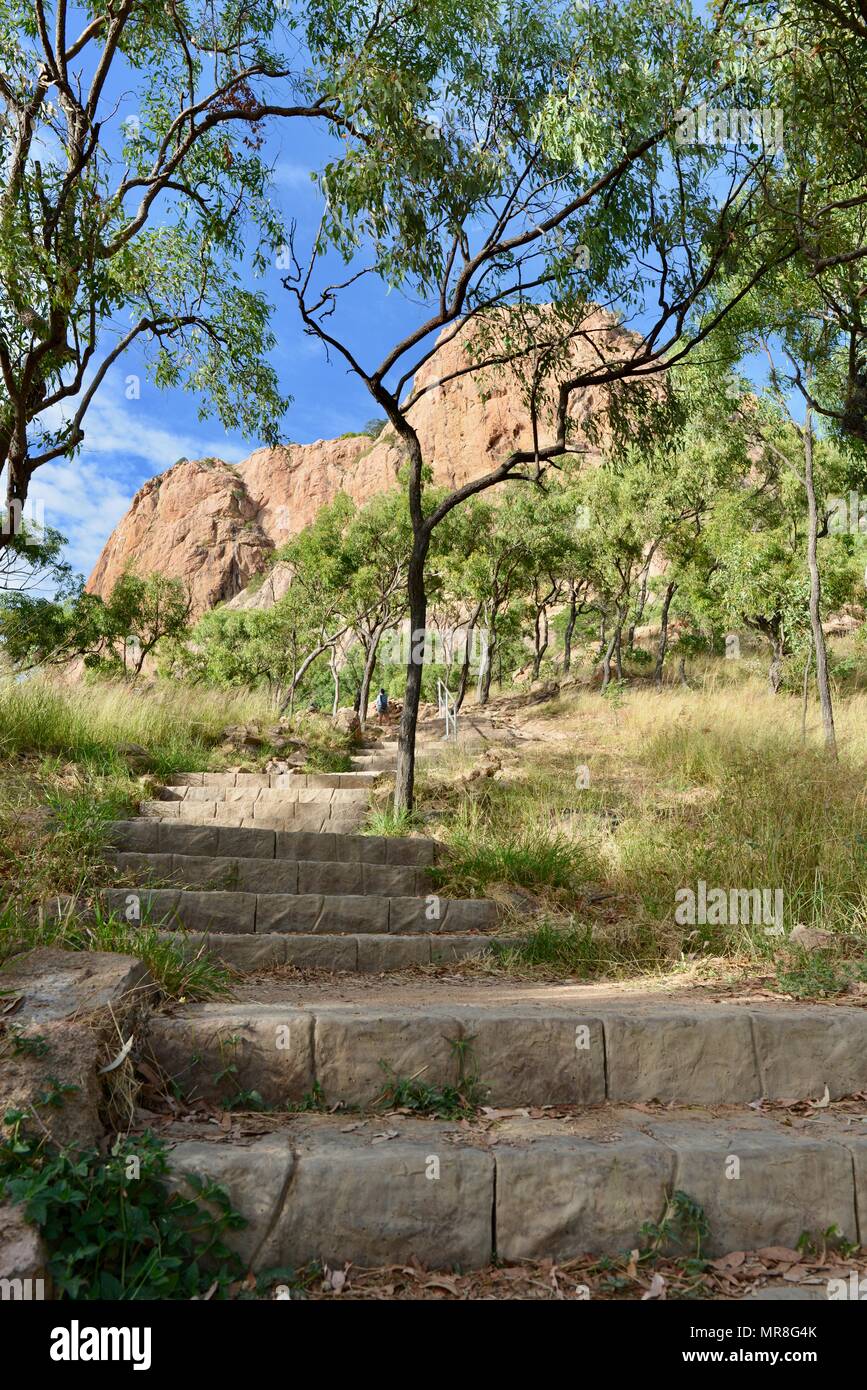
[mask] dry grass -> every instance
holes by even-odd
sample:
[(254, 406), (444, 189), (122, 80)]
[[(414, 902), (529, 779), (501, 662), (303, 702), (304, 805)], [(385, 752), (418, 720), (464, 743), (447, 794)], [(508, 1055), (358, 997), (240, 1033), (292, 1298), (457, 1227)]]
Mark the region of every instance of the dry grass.
[[(483, 772), (490, 758), (457, 752), (438, 757), (423, 781), (424, 806), (437, 814), (438, 833), (454, 850), (443, 891), (482, 891), (502, 880), (530, 889), (537, 896), (541, 915), (513, 967), (527, 966), (583, 976), (670, 966), (673, 962), (706, 956), (781, 963), (792, 974), (785, 940), (796, 923), (837, 932), (849, 957), (867, 942), (867, 698), (861, 691), (837, 700), (840, 762), (827, 759), (813, 710), (803, 742), (799, 699), (771, 695), (759, 678), (731, 684), (726, 661), (706, 669), (701, 689), (667, 688), (661, 692), (638, 682), (609, 702), (590, 689), (568, 689), (551, 702), (532, 707), (504, 696), (496, 709), (510, 715), (527, 742), (496, 751), (501, 766), (494, 776), (467, 780), (472, 767)], [(675, 919), (678, 889), (695, 888), (701, 879), (710, 887), (783, 890), (783, 938), (755, 924), (681, 926)], [(528, 926), (524, 910), (509, 925)]]

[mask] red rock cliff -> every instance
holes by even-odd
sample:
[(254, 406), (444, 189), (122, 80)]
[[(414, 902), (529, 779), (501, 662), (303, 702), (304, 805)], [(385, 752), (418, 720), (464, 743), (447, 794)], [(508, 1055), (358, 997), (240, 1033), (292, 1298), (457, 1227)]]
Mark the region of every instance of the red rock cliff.
[[(345, 490), (359, 505), (395, 484), (402, 457), (392, 430), (386, 427), (376, 442), (364, 435), (256, 451), (237, 467), (218, 460), (183, 461), (141, 487), (127, 513), (107, 542), (87, 585), (92, 592), (107, 594), (125, 569), (133, 564), (140, 574), (156, 572), (183, 579), (191, 591), (195, 615), (239, 593), (264, 565), (270, 552), (312, 521), (320, 507)], [(531, 446), (526, 410), (514, 380), (506, 376), (486, 381), (484, 394), (469, 373), (423, 394), (410, 414), (436, 482), (457, 487), (496, 466), (515, 446)], [(467, 363), (461, 334), (443, 344), (417, 375), (416, 387), (428, 385)], [(609, 352), (630, 336), (600, 313), (597, 330)], [(600, 408), (599, 393), (590, 389), (569, 407), (578, 421)], [(582, 343), (576, 350), (576, 360), (590, 361), (593, 350)]]

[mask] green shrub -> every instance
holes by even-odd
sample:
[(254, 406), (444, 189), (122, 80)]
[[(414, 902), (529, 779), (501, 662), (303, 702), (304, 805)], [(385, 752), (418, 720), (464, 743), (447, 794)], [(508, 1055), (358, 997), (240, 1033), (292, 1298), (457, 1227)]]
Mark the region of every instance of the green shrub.
[(104, 1155), (94, 1148), (75, 1152), (62, 1150), (25, 1132), (23, 1112), (9, 1111), (4, 1118), (5, 1133), (0, 1134), (0, 1198), (22, 1204), (26, 1219), (39, 1228), (49, 1252), (48, 1267), (57, 1297), (78, 1300), (191, 1299), (215, 1286), (218, 1295), (225, 1295), (230, 1283), (245, 1276), (244, 1265), (224, 1241), (227, 1234), (246, 1225), (221, 1188), (192, 1174), (185, 1179), (194, 1195), (187, 1197), (168, 1186), (169, 1167), (164, 1143), (149, 1133), (117, 1139), (110, 1154)]

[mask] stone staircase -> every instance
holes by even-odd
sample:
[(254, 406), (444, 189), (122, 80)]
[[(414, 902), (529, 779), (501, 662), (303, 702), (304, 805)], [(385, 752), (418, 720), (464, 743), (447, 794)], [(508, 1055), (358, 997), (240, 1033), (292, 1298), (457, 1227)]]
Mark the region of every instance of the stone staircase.
[[(207, 1175), (221, 1182), (249, 1223), (238, 1247), (257, 1267), (405, 1263), (413, 1257), (433, 1268), (482, 1266), (494, 1260), (567, 1260), (585, 1253), (616, 1255), (637, 1247), (643, 1223), (659, 1220), (672, 1193), (683, 1192), (702, 1207), (710, 1227), (706, 1255), (775, 1245), (793, 1250), (805, 1232), (818, 1239), (833, 1226), (852, 1243), (867, 1236), (867, 1141), (860, 1106), (834, 1101), (864, 1088), (867, 1012), (828, 1007), (780, 1008), (630, 1003), (613, 990), (583, 1001), (581, 986), (545, 991), (505, 986), (475, 993), (435, 980), (395, 1004), (395, 984), (353, 994), (337, 980), (321, 999), (306, 999), (303, 984), (281, 998), (178, 1007), (151, 1020), (151, 1054), (191, 1106), (206, 1116), (255, 1091), (270, 1112), (254, 1118), (253, 1136), (215, 1137), (212, 1120), (171, 1124), (176, 1172)], [(422, 1078), (433, 1087), (459, 1086), (471, 1073), (486, 1109), (449, 1123), (376, 1107), (387, 1075)], [(821, 1103), (792, 1115), (792, 1098), (809, 1096)], [(304, 1113), (313, 1100), (322, 1113)]]
[[(867, 1124), (867, 1009), (656, 997), (594, 986), (521, 984), (499, 979), (394, 975), (407, 966), (456, 960), (485, 948), (497, 916), (491, 903), (438, 899), (432, 887), (435, 841), (358, 835), (371, 785), (392, 749), (364, 751), (365, 768), (344, 774), (275, 778), (192, 773), (145, 806), (142, 819), (114, 826), (117, 867), (137, 886), (109, 890), (109, 903), (123, 909), (132, 897), (196, 949), (203, 941), (241, 970), (282, 963), (341, 972), (332, 977), (261, 975), (241, 982), (232, 1001), (173, 1007), (151, 1018), (147, 1050), (189, 1109), (168, 1126), (176, 1183), (193, 1173), (220, 1181), (248, 1223), (236, 1245), (253, 1268), (406, 1263), (414, 1258), (431, 1268), (475, 1267), (493, 1261), (620, 1254), (637, 1246), (642, 1223), (659, 1220), (673, 1192), (684, 1192), (703, 1208), (710, 1225), (707, 1255), (771, 1245), (793, 1248), (805, 1231), (817, 1236), (834, 1225), (848, 1241), (867, 1241)], [(420, 1079), (433, 1089), (471, 1087), (483, 1107), (447, 1122), (381, 1106), (387, 1078)], [(260, 1108), (251, 1132), (238, 1116), (253, 1093)]]
[[(371, 788), (396, 756), (396, 741), (364, 746), (352, 771), (339, 773), (188, 773), (170, 779), (155, 799), (140, 803), (141, 820), (114, 823), (110, 829), (114, 866), (131, 886), (110, 888), (102, 894), (108, 909), (182, 934), (187, 950), (197, 951), (204, 945), (221, 960), (241, 971), (286, 964), (305, 969), (378, 973), (423, 964), (454, 962), (484, 950), (498, 919), (494, 903), (481, 900), (452, 900), (436, 895), (431, 874), (438, 848), (432, 839), (365, 836), (358, 833), (368, 809)], [(422, 750), (436, 739), (428, 730), (419, 742)]]

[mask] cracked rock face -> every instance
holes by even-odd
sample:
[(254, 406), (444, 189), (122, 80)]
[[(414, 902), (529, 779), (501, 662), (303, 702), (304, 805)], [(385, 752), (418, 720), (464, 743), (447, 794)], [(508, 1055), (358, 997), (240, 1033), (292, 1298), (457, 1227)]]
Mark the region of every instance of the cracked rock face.
[[(92, 592), (106, 596), (133, 561), (140, 575), (156, 572), (182, 579), (190, 588), (194, 618), (217, 604), (236, 598), (265, 566), (270, 554), (314, 520), (319, 509), (344, 490), (359, 506), (396, 485), (404, 454), (389, 426), (374, 440), (363, 434), (299, 445), (258, 449), (236, 467), (218, 459), (182, 460), (143, 486), (105, 546), (86, 587)], [(467, 365), (466, 334), (461, 332), (441, 345), (417, 375), (416, 387), (423, 392), (410, 413), (436, 484), (459, 486), (498, 465), (516, 447), (531, 447), (532, 436), (519, 384), (513, 375), (492, 376), (481, 386), (470, 373), (436, 384)], [(599, 350), (609, 357), (629, 351), (633, 338), (600, 311), (587, 320), (592, 341), (575, 343), (575, 364), (597, 362)], [(569, 407), (581, 434), (582, 423), (604, 406), (603, 393), (592, 387), (579, 392)], [(242, 601), (242, 606), (261, 606), (278, 596), (283, 579), (278, 575), (275, 594), (260, 591), (256, 602)], [(544, 444), (552, 430), (542, 426), (539, 441)]]
[(10, 960), (0, 972), (0, 988), (13, 1005), (0, 1030), (0, 1114), (19, 1109), (57, 1144), (88, 1148), (98, 1143), (104, 1131), (100, 1112), (103, 1096), (98, 1070), (103, 1059), (106, 1020), (110, 1023), (109, 1037), (117, 1032), (112, 1019), (126, 1020), (150, 998), (155, 988), (146, 967), (138, 959), (117, 953), (76, 952), (53, 948), (38, 948)]

